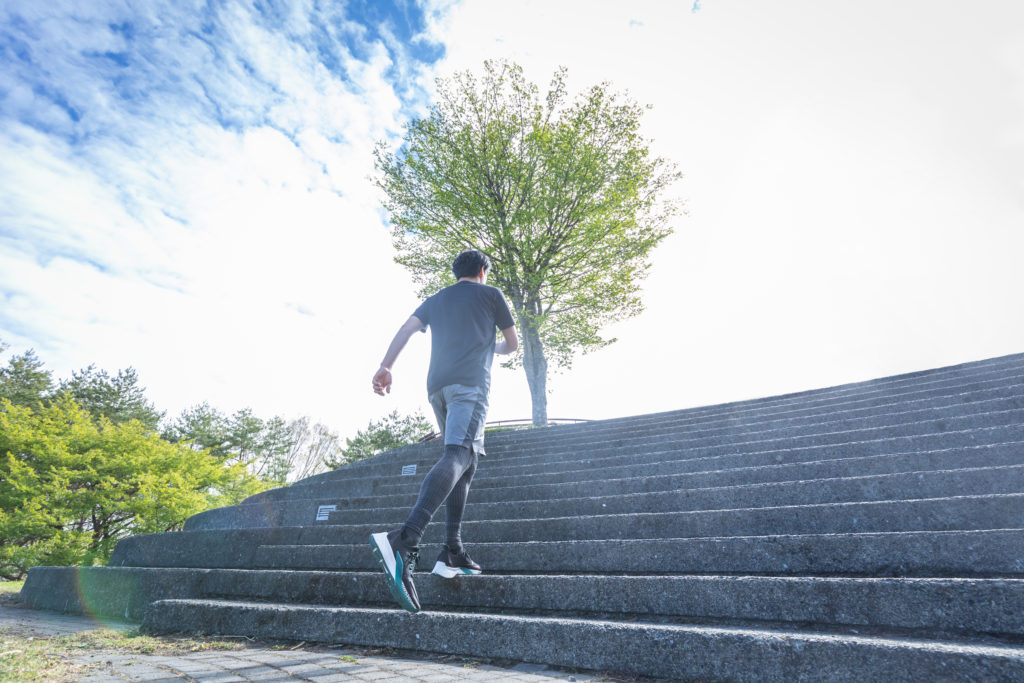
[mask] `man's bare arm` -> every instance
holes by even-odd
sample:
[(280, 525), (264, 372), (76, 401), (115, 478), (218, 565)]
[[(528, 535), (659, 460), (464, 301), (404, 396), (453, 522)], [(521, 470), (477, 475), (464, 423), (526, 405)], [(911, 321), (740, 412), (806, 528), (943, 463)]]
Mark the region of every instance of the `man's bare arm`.
[(415, 316), (411, 317), (403, 324), (392, 340), (378, 371), (374, 374), (372, 383), (374, 392), (382, 396), (390, 392), (392, 381), (391, 370), (400, 353), (414, 333), (424, 328), (421, 320)]
[(504, 355), (513, 353), (518, 349), (519, 343), (518, 337), (514, 326), (501, 330), (504, 337), (503, 341), (496, 344), (495, 349), (495, 354)]

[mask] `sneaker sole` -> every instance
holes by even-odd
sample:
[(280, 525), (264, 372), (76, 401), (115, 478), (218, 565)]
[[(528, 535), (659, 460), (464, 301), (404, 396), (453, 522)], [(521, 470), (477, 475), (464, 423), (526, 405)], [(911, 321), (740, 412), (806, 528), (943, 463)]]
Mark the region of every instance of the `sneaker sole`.
[(410, 601), (403, 590), (399, 586), (395, 577), (396, 567), (394, 560), (394, 552), (388, 540), (386, 532), (371, 534), (370, 539), (370, 545), (374, 555), (380, 564), (385, 574), (389, 591), (398, 604), (407, 611), (414, 614), (420, 611)]
[(482, 573), (480, 570), (474, 570), (467, 568), (453, 568), (440, 561), (437, 561), (431, 573), (446, 579), (451, 579), (461, 575), (478, 575)]

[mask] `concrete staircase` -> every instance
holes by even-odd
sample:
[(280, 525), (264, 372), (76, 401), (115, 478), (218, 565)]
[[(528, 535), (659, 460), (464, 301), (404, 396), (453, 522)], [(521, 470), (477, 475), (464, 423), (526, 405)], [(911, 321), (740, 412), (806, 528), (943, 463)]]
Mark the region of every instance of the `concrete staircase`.
[[(120, 542), (107, 568), (33, 568), (22, 596), (36, 607), (117, 614), (140, 620), (152, 632), (194, 631), (413, 649), (672, 678), (732, 680), (1024, 680), (1024, 353), (991, 360), (815, 391), (690, 410), (491, 435), (470, 495), (462, 537), (486, 574), (448, 581), (420, 572), (416, 581), (425, 611), (413, 616), (395, 607), (368, 547), (368, 534), (399, 526), (414, 500), (422, 477), (440, 454), (438, 442), (411, 446), (193, 517), (181, 533), (136, 536)], [(424, 538), (422, 565), (429, 571), (443, 533), (443, 510)]]

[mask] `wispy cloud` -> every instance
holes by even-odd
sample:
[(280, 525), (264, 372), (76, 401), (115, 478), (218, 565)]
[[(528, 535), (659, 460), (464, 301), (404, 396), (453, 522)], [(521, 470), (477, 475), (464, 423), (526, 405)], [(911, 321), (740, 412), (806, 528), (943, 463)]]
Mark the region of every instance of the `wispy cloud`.
[[(389, 268), (386, 240), (370, 175), (374, 140), (395, 135), (407, 115), (424, 107), (429, 71), (445, 50), (424, 33), (429, 16), (412, 2), (223, 2), (89, 2), (6, 3), (0, 6), (0, 298), (0, 336), (21, 346), (36, 346), (54, 365), (137, 365), (153, 386), (191, 362), (194, 378), (220, 376), (225, 384), (246, 385), (236, 374), (266, 358), (266, 348), (248, 339), (294, 346), (301, 329), (306, 343), (327, 351), (340, 318), (359, 318), (366, 303), (340, 307), (338, 293), (362, 287), (374, 267)], [(169, 339), (186, 361), (170, 368), (159, 360)], [(402, 296), (400, 283), (381, 293), (384, 298)], [(167, 392), (168, 401), (188, 400), (180, 390)], [(221, 393), (231, 402), (239, 400), (226, 386)], [(316, 352), (300, 370), (310, 371)], [(204, 340), (189, 343), (189, 332)]]

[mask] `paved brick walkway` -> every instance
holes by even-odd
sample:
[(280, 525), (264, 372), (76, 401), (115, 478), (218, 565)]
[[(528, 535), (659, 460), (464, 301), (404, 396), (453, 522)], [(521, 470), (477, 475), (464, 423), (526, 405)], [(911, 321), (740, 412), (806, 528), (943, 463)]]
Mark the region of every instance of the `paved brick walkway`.
[[(210, 683), (230, 683), (241, 682), (280, 683), (302, 681), (317, 683), (339, 683), (348, 681), (394, 683), (440, 683), (446, 681), (549, 683), (553, 681), (609, 682), (613, 679), (548, 670), (544, 666), (523, 663), (505, 668), (474, 662), (456, 663), (387, 656), (368, 656), (355, 650), (322, 648), (289, 650), (250, 648), (227, 651), (210, 651), (173, 655), (145, 655), (91, 650), (73, 658), (78, 662), (98, 665), (94, 672), (80, 679), (84, 683), (122, 683), (127, 682), (167, 683), (183, 681)], [(136, 625), (0, 605), (0, 628), (40, 637), (78, 633), (100, 628), (131, 629)]]

